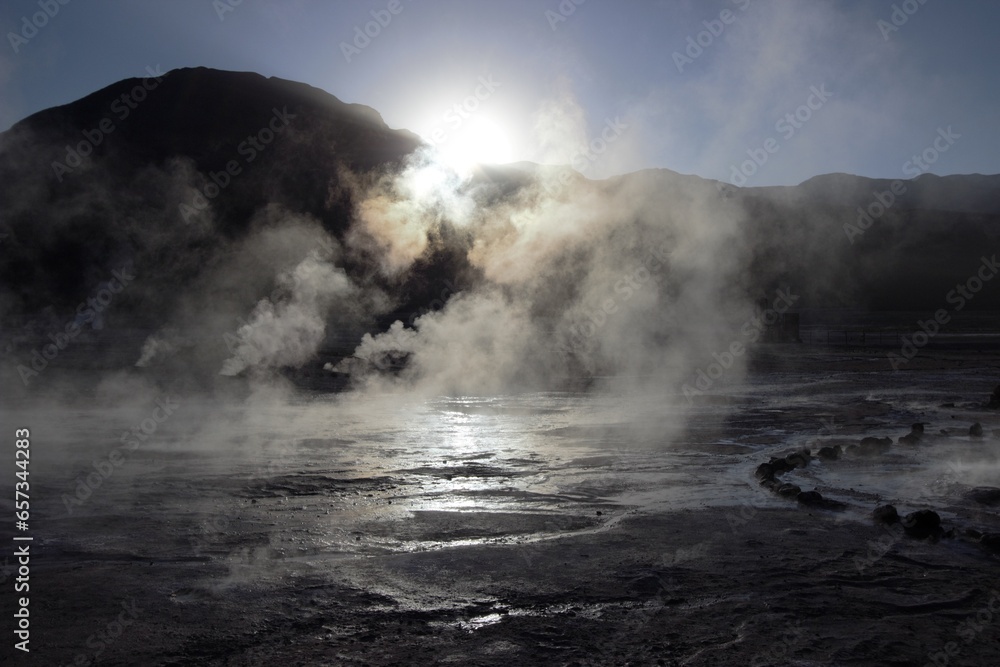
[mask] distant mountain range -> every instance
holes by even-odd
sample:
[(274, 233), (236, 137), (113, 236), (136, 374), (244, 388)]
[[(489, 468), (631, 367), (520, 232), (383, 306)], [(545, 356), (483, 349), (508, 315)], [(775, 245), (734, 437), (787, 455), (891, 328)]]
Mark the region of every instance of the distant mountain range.
[[(353, 280), (376, 287), (386, 302), (338, 329), (348, 351), (365, 331), (383, 331), (392, 321), (437, 308), (451, 294), (490, 279), (482, 264), (470, 259), (484, 243), (478, 232), (452, 221), (445, 200), (435, 201), (436, 226), (422, 253), (402, 270), (380, 270), (394, 241), (364, 245), (352, 230), (359, 215), (360, 194), (416, 161), (423, 142), (413, 132), (388, 128), (375, 109), (342, 101), (309, 85), (253, 74), (195, 68), (116, 83), (75, 102), (35, 113), (0, 135), (0, 311), (7, 326), (32, 318), (66, 319), (129, 261), (138, 277), (107, 313), (110, 322), (153, 330), (196, 319), (195, 310), (215, 300), (243, 313), (275, 288), (275, 274), (293, 264), (316, 239), (307, 228), (317, 225), (338, 245), (331, 260)], [(725, 264), (728, 288), (754, 299), (783, 284), (802, 294), (801, 307), (932, 311), (943, 306), (946, 294), (1000, 248), (1000, 175), (923, 175), (905, 182), (832, 173), (813, 177), (796, 186), (740, 188), (663, 169), (645, 170), (601, 181), (588, 180), (566, 168), (520, 164), (482, 167), (470, 183), (454, 185), (456, 191), (475, 192), (475, 203), (517, 219), (516, 206), (541, 210), (538, 199), (631, 202), (615, 225), (674, 230), (662, 238), (688, 238), (723, 230), (704, 262)], [(983, 289), (968, 308), (1000, 310), (1000, 283)], [(253, 240), (286, 226), (294, 233), (273, 244), (255, 246)], [(229, 266), (244, 266), (231, 281), (220, 277)], [(193, 290), (201, 295), (198, 307), (189, 298)]]

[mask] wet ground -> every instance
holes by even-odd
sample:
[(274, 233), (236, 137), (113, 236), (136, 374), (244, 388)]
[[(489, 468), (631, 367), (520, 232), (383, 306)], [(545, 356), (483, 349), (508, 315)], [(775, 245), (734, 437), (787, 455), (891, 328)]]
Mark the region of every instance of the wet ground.
[[(239, 402), (179, 396), (177, 412), (131, 450), (117, 436), (138, 421), (134, 411), (94, 407), (84, 397), (54, 418), (45, 408), (19, 405), (17, 418), (33, 424), (35, 508), (32, 574), (33, 664), (252, 665), (658, 665), (854, 665), (1000, 665), (1000, 555), (977, 535), (1000, 532), (998, 507), (968, 494), (976, 487), (1000, 487), (1000, 414), (983, 406), (1000, 377), (1000, 358), (963, 351), (914, 360), (912, 369), (893, 373), (882, 355), (804, 347), (761, 354), (745, 382), (720, 386), (690, 406), (679, 396), (645, 392), (612, 396), (552, 393), (483, 398), (338, 397), (314, 392), (253, 396)], [(752, 474), (759, 463), (799, 448), (856, 443), (863, 436), (903, 436), (914, 422), (925, 423), (925, 439), (875, 455), (811, 461), (782, 479), (846, 504), (839, 512), (807, 507), (763, 489)], [(937, 539), (915, 539), (871, 521), (870, 510), (887, 502), (906, 513), (927, 507), (939, 512), (945, 532)], [(85, 480), (117, 447), (124, 462), (97, 485)], [(967, 435), (977, 421), (985, 436)]]

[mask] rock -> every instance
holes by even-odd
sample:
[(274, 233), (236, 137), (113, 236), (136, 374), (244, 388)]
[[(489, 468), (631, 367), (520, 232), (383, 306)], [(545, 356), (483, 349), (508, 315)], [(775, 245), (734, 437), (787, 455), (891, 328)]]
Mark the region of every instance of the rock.
[(772, 457), (769, 462), (774, 470), (775, 474), (779, 474), (794, 469), (795, 466), (790, 463), (783, 457)]
[(820, 448), (817, 454), (820, 459), (827, 460), (835, 460), (839, 459), (843, 451), (840, 445), (830, 447), (828, 446)]
[(986, 408), (993, 409), (1000, 409), (1000, 384), (994, 388), (989, 401)]
[(896, 508), (892, 505), (886, 505), (884, 506), (876, 507), (872, 514), (874, 521), (878, 524), (887, 524), (891, 525), (899, 522), (899, 516)]
[(979, 540), (979, 544), (991, 551), (995, 553), (1000, 553), (1000, 533), (984, 533)]
[(898, 441), (901, 444), (911, 444), (909, 445), (917, 444), (922, 438), (924, 434), (924, 423), (912, 423), (910, 433), (899, 438)]
[(802, 449), (786, 456), (785, 460), (792, 468), (803, 467), (807, 466), (811, 458), (811, 452), (807, 449)]
[(763, 481), (768, 480), (773, 480), (776, 472), (773, 465), (769, 463), (761, 463), (754, 472), (754, 476), (759, 480)]
[(888, 437), (878, 438), (869, 436), (862, 439), (855, 453), (864, 456), (875, 455), (883, 453), (891, 447), (892, 443), (892, 439)]
[(811, 507), (830, 510), (841, 510), (847, 507), (845, 503), (825, 498), (818, 491), (806, 491), (798, 494), (796, 498), (801, 504)]
[(782, 483), (774, 489), (777, 494), (786, 497), (796, 497), (800, 494), (801, 490), (797, 485), (789, 483)]
[(983, 430), (982, 426), (979, 422), (975, 422), (969, 429), (969, 436), (975, 438), (981, 438), (983, 435)]
[(1000, 504), (1000, 488), (992, 487), (976, 487), (966, 493), (965, 497), (978, 503), (991, 506)]
[(818, 505), (824, 500), (821, 494), (816, 491), (801, 492), (797, 497), (797, 501), (805, 505)]
[(940, 526), (940, 516), (935, 512), (931, 510), (919, 510), (906, 515), (901, 522), (906, 533), (912, 537), (922, 539), (927, 537), (939, 535), (941, 531)]

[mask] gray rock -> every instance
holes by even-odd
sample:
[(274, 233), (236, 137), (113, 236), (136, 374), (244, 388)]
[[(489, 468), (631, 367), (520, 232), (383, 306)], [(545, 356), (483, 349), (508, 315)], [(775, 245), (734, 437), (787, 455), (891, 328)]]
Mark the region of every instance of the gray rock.
[(807, 449), (802, 449), (785, 457), (785, 461), (794, 468), (802, 467), (802, 468), (806, 467), (811, 459), (811, 452)]
[(897, 510), (893, 505), (878, 506), (872, 513), (872, 516), (875, 522), (879, 524), (896, 524), (900, 519)]
[(820, 459), (827, 460), (835, 460), (839, 459), (843, 451), (840, 445), (838, 445), (831, 447), (827, 446), (819, 449), (817, 454)]
[(754, 476), (759, 480), (774, 480), (775, 470), (773, 465), (769, 463), (761, 463), (754, 472)]
[(965, 497), (978, 503), (991, 506), (1000, 504), (1000, 488), (992, 487), (976, 487), (966, 493)]
[(797, 485), (789, 483), (783, 483), (773, 490), (778, 494), (785, 497), (796, 497), (800, 494), (801, 490)]

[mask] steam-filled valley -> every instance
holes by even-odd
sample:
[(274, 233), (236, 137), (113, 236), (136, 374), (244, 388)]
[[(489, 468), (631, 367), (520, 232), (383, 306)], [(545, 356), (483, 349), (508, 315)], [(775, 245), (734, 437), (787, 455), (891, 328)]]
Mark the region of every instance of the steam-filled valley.
[[(145, 377), (213, 386), (219, 375), (260, 378), (286, 369), (316, 376), (323, 365), (369, 378), (387, 364), (396, 371), (392, 383), (451, 393), (501, 392), (507, 389), (556, 389), (612, 374), (628, 382), (674, 388), (738, 334), (758, 299), (779, 300), (778, 289), (794, 297), (796, 308), (934, 312), (964, 272), (974, 272), (996, 237), (998, 177), (920, 177), (908, 183), (900, 200), (866, 229), (858, 215), (883, 191), (894, 198), (890, 182), (840, 175), (821, 176), (795, 187), (741, 188), (662, 170), (649, 170), (601, 181), (590, 181), (571, 169), (523, 163), (456, 174), (412, 134), (387, 128), (373, 109), (349, 104), (302, 84), (201, 68), (144, 79), (150, 98), (121, 121), (112, 111), (142, 80), (123, 81), (73, 104), (32, 115), (5, 134), (1, 167), (6, 229), (3, 310), (18, 351), (4, 367), (19, 388), (57, 383), (34, 376), (27, 337), (80, 327), (60, 359), (85, 346), (89, 360), (113, 353), (112, 368), (148, 368)], [(125, 289), (95, 305), (88, 303), (127, 266)], [(986, 289), (967, 310), (994, 309), (1000, 296)], [(107, 328), (133, 335), (124, 345), (98, 333)], [(118, 122), (110, 134), (93, 130), (112, 117)]]
[(386, 126), (378, 112), (299, 82), (195, 67), (121, 81), (72, 103), (35, 113), (0, 135), (0, 286), (5, 424), (30, 431), (35, 631), (43, 664), (211, 664), (890, 664), (923, 664), (953, 640), (971, 664), (993, 664), (1000, 655), (996, 617), (1000, 488), (1000, 283), (994, 283), (1000, 223), (1000, 175), (922, 175), (904, 181), (828, 173), (792, 186), (742, 187), (658, 168), (598, 180), (570, 167), (523, 162), (455, 169), (418, 135)]

